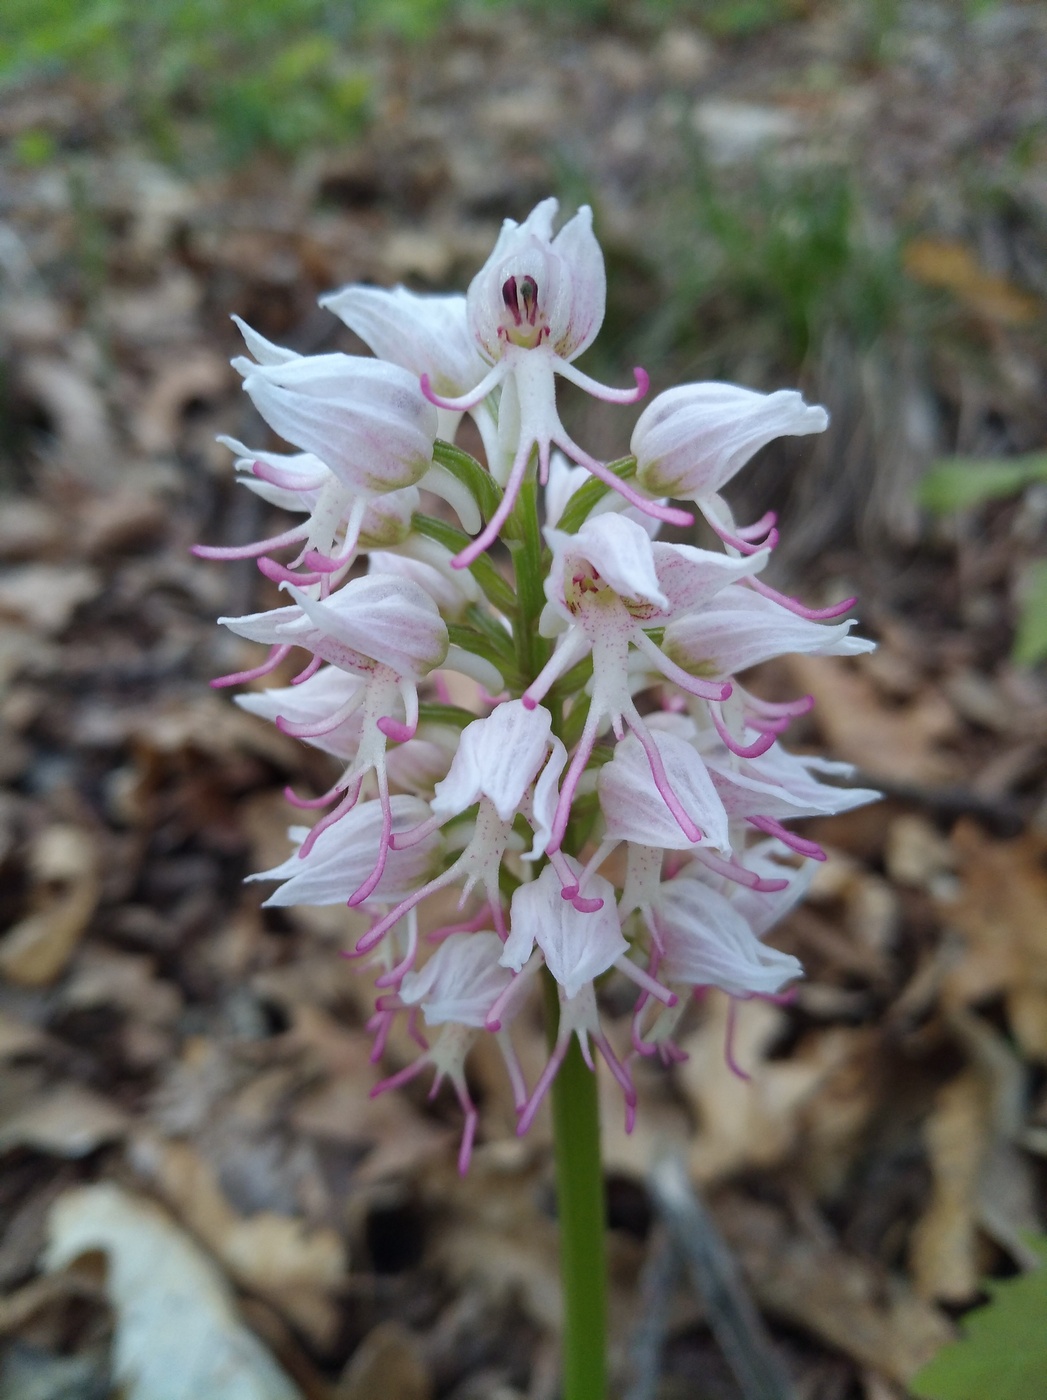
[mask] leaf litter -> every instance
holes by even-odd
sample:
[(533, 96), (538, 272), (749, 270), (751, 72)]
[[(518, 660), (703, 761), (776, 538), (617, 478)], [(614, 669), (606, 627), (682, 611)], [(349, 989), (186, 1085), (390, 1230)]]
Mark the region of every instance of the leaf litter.
[[(664, 189), (684, 183), (697, 130), (725, 171), (742, 169), (752, 148), (825, 161), (850, 140), (886, 216), (902, 189), (956, 190), (970, 145), (1025, 210), (1043, 153), (1004, 170), (978, 121), (1018, 111), (1047, 44), (1028, 8), (1006, 4), (976, 44), (910, 15), (891, 59), (865, 60), (847, 7), (823, 6), (742, 41), (682, 18), (671, 29), (567, 28), (560, 53), (522, 11), (492, 11), (415, 53), (372, 41), (375, 72), (397, 75), (366, 133), (340, 151), (306, 152), (275, 180), (272, 156), (231, 171), (174, 177), (91, 113), (107, 99), (73, 83), (62, 98), (89, 149), (60, 148), (46, 173), (13, 162), (6, 201), (0, 359), (21, 366), (10, 382), (0, 532), (0, 1154), (0, 1396), (106, 1394), (112, 1380), (132, 1399), (537, 1400), (554, 1395), (558, 1289), (548, 1123), (523, 1146), (481, 1054), (471, 1069), (485, 1130), (468, 1180), (455, 1175), (453, 1109), (414, 1090), (370, 1100), (367, 978), (337, 956), (353, 918), (338, 910), (265, 911), (243, 875), (283, 858), (288, 819), (281, 788), (326, 785), (326, 763), (206, 690), (207, 678), (240, 662), (210, 625), (212, 615), (274, 605), (275, 595), (248, 566), (222, 570), (186, 559), (192, 541), (251, 537), (257, 502), (237, 498), (215, 436), (253, 431), (226, 360), (236, 347), (230, 310), (298, 349), (352, 348), (314, 308), (315, 294), (349, 280), (461, 284), (505, 213), (520, 214), (563, 176), (547, 151), (558, 140), (614, 233), (632, 323), (671, 292), (646, 245)], [(880, 652), (847, 664), (805, 657), (755, 679), (769, 695), (803, 687), (818, 703), (794, 738), (854, 763), (889, 795), (878, 807), (809, 827), (830, 854), (806, 902), (775, 935), (809, 970), (792, 1006), (741, 1005), (733, 1035), (744, 1082), (726, 1066), (727, 1005), (713, 994), (688, 1013), (687, 1062), (671, 1073), (640, 1065), (642, 1111), (631, 1139), (605, 1114), (616, 1372), (623, 1376), (645, 1259), (657, 1240), (644, 1180), (665, 1143), (679, 1144), (798, 1388), (810, 1400), (898, 1400), (994, 1275), (1021, 1305), (1035, 1293), (1047, 1120), (1042, 1080), (1047, 1054), (1047, 686), (1009, 659), (1022, 577), (1043, 533), (1036, 490), (923, 522), (895, 464), (1043, 448), (1040, 324), (1047, 258), (1024, 224), (972, 213), (910, 242), (902, 259), (915, 283), (948, 300), (947, 335), (921, 344), (918, 373), (846, 340), (808, 362), (813, 396), (828, 399), (851, 447), (787, 473), (810, 540), (833, 538), (832, 573), (852, 579)], [(704, 1306), (677, 1281), (666, 1299), (663, 1394), (723, 1393)], [(775, 350), (734, 345), (722, 370), (679, 337), (663, 343), (690, 377), (775, 378)], [(69, 192), (88, 173), (101, 260), (88, 268)], [(37, 121), (31, 85), (0, 92), (6, 131)], [(822, 578), (812, 548), (793, 559), (796, 590), (816, 594)], [(704, 304), (712, 338), (737, 309), (724, 291)], [(524, 1068), (542, 1056), (541, 1025), (521, 1017)], [(890, 385), (906, 385), (903, 433)], [(1026, 75), (999, 92), (995, 73)], [(390, 1070), (409, 1052), (393, 1038)]]

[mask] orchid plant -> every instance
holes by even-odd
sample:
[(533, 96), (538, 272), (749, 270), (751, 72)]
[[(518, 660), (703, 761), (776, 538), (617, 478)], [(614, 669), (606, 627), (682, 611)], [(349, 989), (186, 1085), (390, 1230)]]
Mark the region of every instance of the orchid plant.
[[(746, 690), (737, 675), (787, 651), (849, 656), (871, 649), (842, 619), (855, 600), (817, 611), (775, 591), (760, 579), (778, 537), (773, 515), (739, 526), (720, 492), (773, 437), (821, 432), (828, 416), (789, 390), (766, 395), (721, 383), (687, 384), (654, 397), (635, 424), (628, 456), (604, 463), (572, 440), (557, 413), (556, 377), (611, 405), (637, 402), (649, 386), (640, 368), (630, 389), (607, 388), (574, 367), (605, 316), (605, 265), (585, 207), (553, 234), (557, 201), (545, 199), (521, 225), (509, 220), (464, 298), (353, 285), (322, 300), (376, 355), (296, 355), (240, 324), (249, 355), (234, 361), (253, 405), (293, 452), (257, 451), (227, 439), (244, 485), (299, 519), (281, 534), (237, 548), (197, 547), (204, 559), (251, 559), (288, 596), (285, 606), (220, 621), (237, 635), (270, 647), (265, 661), (212, 683), (250, 686), (238, 703), (343, 765), (327, 793), (288, 800), (319, 818), (289, 831), (295, 850), (280, 866), (251, 878), (279, 882), (267, 905), (344, 903), (366, 914), (370, 926), (350, 951), (376, 970), (373, 1060), (383, 1060), (391, 1027), (403, 1017), (419, 1054), (373, 1087), (376, 1094), (427, 1073), (454, 1089), (464, 1120), (458, 1168), (467, 1171), (479, 1123), (465, 1067), (478, 1036), (496, 1037), (524, 1133), (552, 1094), (565, 1291), (565, 1400), (602, 1400), (606, 1392), (602, 1204), (594, 1054), (618, 1081), (629, 1128), (637, 1103), (631, 1065), (640, 1057), (681, 1058), (676, 1032), (689, 1001), (714, 986), (734, 999), (781, 996), (802, 967), (762, 939), (804, 892), (820, 847), (786, 828), (787, 819), (848, 811), (877, 795), (845, 784), (847, 766), (787, 752), (779, 738), (811, 698), (775, 703)], [(528, 1084), (513, 1044), (513, 1022), (538, 981), (545, 985), (550, 1055), (536, 1082)], [(627, 1044), (603, 1024), (598, 987), (611, 976), (632, 982), (636, 998)], [(694, 504), (724, 545), (716, 550), (657, 540), (661, 524), (692, 525), (693, 514), (668, 500)], [(449, 886), (460, 892), (458, 923), (432, 928), (429, 898)], [(308, 659), (289, 684), (259, 689), (296, 650)], [(454, 445), (464, 414), (471, 417), (485, 462)]]

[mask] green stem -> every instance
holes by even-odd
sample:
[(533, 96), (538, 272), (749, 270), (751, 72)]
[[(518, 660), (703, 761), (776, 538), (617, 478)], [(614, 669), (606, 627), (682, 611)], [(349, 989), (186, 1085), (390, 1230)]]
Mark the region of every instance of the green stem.
[[(584, 1062), (575, 1036), (552, 1087), (552, 1102), (564, 1312), (562, 1400), (607, 1400), (605, 1203), (600, 1148), (597, 1078)], [(544, 976), (549, 1041), (555, 1042), (559, 1012), (556, 982), (546, 971)]]
[(517, 603), (515, 638), (519, 668), (526, 687), (537, 675), (544, 661), (545, 646), (537, 630), (540, 616), (545, 603), (542, 564), (542, 541), (538, 513), (538, 490), (536, 481), (530, 477), (522, 486), (511, 520), (514, 538), (508, 540), (514, 563)]

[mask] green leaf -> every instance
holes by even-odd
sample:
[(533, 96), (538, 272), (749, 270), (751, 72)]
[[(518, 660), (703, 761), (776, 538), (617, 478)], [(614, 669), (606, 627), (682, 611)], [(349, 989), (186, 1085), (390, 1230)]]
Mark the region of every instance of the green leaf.
[(419, 722), (446, 725), (462, 728), (475, 720), (478, 716), (465, 708), (440, 702), (421, 702), (419, 708)]
[[(490, 602), (501, 611), (511, 616), (517, 610), (517, 598), (512, 586), (505, 580), (495, 567), (488, 556), (484, 553), (469, 566), (469, 570)], [(423, 535), (439, 542), (456, 554), (469, 545), (470, 537), (457, 528), (435, 518), (417, 513), (413, 517), (413, 528)]]
[(910, 1392), (921, 1400), (1042, 1400), (1047, 1391), (1047, 1236), (1030, 1236), (1027, 1241), (1043, 1262), (1034, 1272), (1003, 1281), (988, 1281), (985, 1286), (991, 1301), (967, 1315), (962, 1324), (964, 1335), (960, 1340), (949, 1344), (910, 1382)]
[[(611, 488), (596, 477), (592, 477), (579, 488), (570, 498), (556, 527), (567, 533), (575, 533), (584, 523), (593, 509)], [(608, 469), (622, 480), (628, 480), (636, 474), (636, 458), (631, 456), (608, 463)]]
[(1040, 560), (1031, 566), (1025, 578), (1025, 595), (1013, 650), (1013, 658), (1016, 664), (1023, 666), (1032, 666), (1047, 658), (1047, 560)]
[(476, 501), (485, 522), (491, 518), (501, 501), (503, 493), (501, 488), (479, 461), (463, 450), (438, 438), (434, 445), (433, 457), (436, 462), (454, 475), (470, 492)]
[(945, 514), (980, 504), (985, 501), (1015, 495), (1026, 486), (1037, 481), (1047, 481), (1047, 454), (1040, 453), (1009, 459), (971, 459), (957, 458), (937, 463), (922, 480), (918, 489), (919, 503), (935, 514)]
[(449, 622), (447, 628), (450, 643), (468, 652), (485, 660), (494, 667), (504, 678), (507, 664), (510, 668), (510, 677), (515, 666), (515, 658), (511, 656), (507, 660), (504, 652), (492, 644), (489, 639), (471, 627)]

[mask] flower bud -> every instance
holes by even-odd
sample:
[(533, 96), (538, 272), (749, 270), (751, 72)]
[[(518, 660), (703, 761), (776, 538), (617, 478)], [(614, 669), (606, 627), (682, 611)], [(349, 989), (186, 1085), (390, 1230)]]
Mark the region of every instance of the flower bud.
[(631, 449), (637, 460), (636, 480), (649, 494), (698, 501), (718, 493), (763, 445), (782, 435), (802, 435), (824, 431), (829, 419), (823, 407), (806, 405), (798, 391), (782, 390), (766, 395), (728, 384), (708, 382), (680, 386), (658, 395), (642, 413), (632, 434)]
[(245, 378), (244, 387), (266, 422), (287, 441), (319, 458), (354, 492), (380, 494), (417, 484), (429, 469), (437, 427), (436, 409), (423, 397), (415, 377), (406, 369), (382, 361), (339, 354), (329, 354), (255, 367)]

